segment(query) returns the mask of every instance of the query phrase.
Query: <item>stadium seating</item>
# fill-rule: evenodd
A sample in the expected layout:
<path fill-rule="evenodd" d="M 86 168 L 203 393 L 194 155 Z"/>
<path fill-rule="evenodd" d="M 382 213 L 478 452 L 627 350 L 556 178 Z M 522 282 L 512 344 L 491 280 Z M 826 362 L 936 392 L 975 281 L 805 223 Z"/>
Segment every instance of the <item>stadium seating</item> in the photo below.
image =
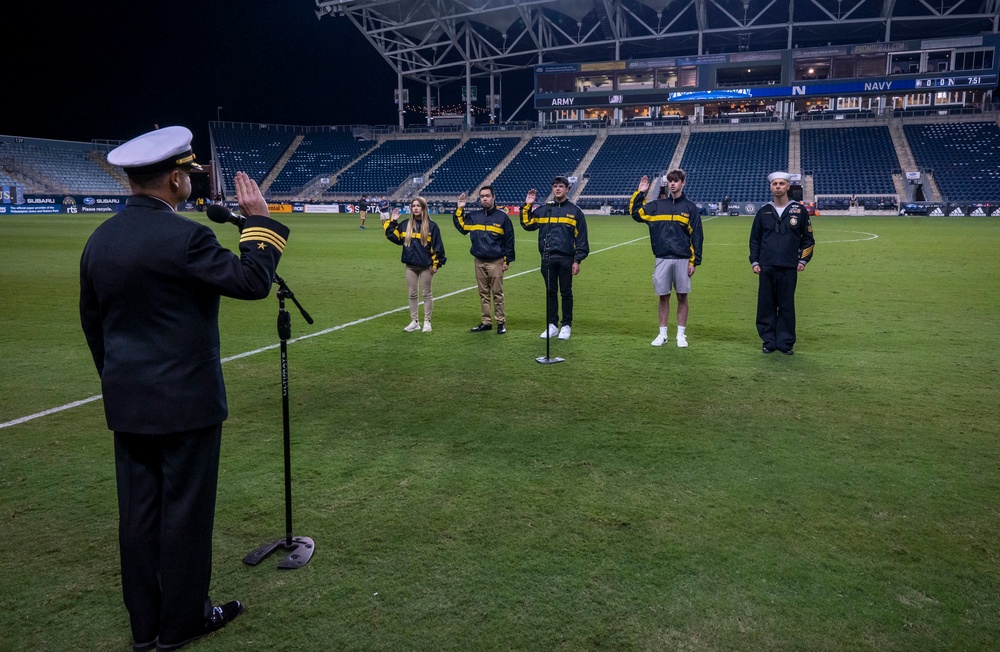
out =
<path fill-rule="evenodd" d="M 457 195 L 463 192 L 471 193 L 500 163 L 514 148 L 519 141 L 519 137 L 497 137 L 495 138 L 471 138 L 467 141 L 433 173 L 431 182 L 422 190 L 424 195 L 446 194 Z"/>
<path fill-rule="evenodd" d="M 904 124 L 904 131 L 916 161 L 921 168 L 933 170 L 935 180 L 944 201 L 974 201 L 994 199 L 1000 196 L 1000 127 L 994 122 L 945 123 L 937 122 L 932 124 Z"/>
<path fill-rule="evenodd" d="M 882 126 L 866 127 L 801 129 L 801 154 L 802 170 L 806 173 L 813 172 L 814 194 L 891 194 L 895 192 L 891 172 L 900 168 L 888 127 Z"/>
<path fill-rule="evenodd" d="M 585 175 L 589 179 L 583 191 L 585 197 L 631 195 L 637 186 L 638 180 L 644 175 L 653 176 L 666 172 L 680 139 L 680 133 L 661 133 L 659 134 L 639 134 L 609 135 L 589 166 Z"/>
<path fill-rule="evenodd" d="M 349 130 L 307 133 L 299 145 L 269 187 L 270 194 L 293 194 L 318 176 L 332 176 L 351 161 L 375 145 L 375 141 L 357 141 Z"/>
<path fill-rule="evenodd" d="M 127 195 L 129 191 L 94 160 L 96 152 L 93 144 L 38 139 L 20 138 L 15 141 L 11 140 L 5 141 L 0 151 L 5 162 L 13 170 L 19 170 L 27 176 L 42 180 L 57 191 L 86 194 Z M 30 183 L 25 185 L 28 193 L 45 191 L 40 188 L 32 188 Z"/>
<path fill-rule="evenodd" d="M 362 159 L 339 175 L 337 182 L 327 189 L 328 194 L 348 193 L 389 194 L 393 192 L 410 176 L 423 174 L 458 144 L 459 138 L 445 139 L 401 140 L 387 140 L 370 152 Z"/>
<path fill-rule="evenodd" d="M 681 164 L 687 175 L 685 194 L 695 202 L 719 201 L 728 194 L 732 203 L 754 202 L 761 203 L 771 200 L 767 179 L 767 175 L 776 170 L 785 170 L 788 165 L 789 136 L 786 130 L 771 130 L 696 132 L 691 134 Z"/>
<path fill-rule="evenodd" d="M 537 189 L 542 197 L 547 196 L 550 190 L 552 178 L 557 174 L 570 175 L 574 172 L 595 140 L 596 135 L 591 134 L 579 136 L 537 136 L 532 138 L 499 175 L 493 184 L 499 196 L 519 198 L 533 188 Z"/>
<path fill-rule="evenodd" d="M 225 194 L 232 197 L 235 193 L 233 179 L 237 171 L 243 171 L 258 183 L 262 182 L 291 144 L 297 134 L 294 130 L 284 129 L 274 125 L 261 125 L 242 123 L 228 123 L 224 125 L 214 124 L 210 127 L 216 160 L 217 172 L 221 177 Z"/>

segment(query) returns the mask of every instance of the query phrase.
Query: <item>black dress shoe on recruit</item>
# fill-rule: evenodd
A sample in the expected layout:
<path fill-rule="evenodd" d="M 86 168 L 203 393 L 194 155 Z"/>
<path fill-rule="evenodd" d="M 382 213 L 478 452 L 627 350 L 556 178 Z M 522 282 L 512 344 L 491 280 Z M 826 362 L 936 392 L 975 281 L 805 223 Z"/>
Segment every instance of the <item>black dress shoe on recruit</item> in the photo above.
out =
<path fill-rule="evenodd" d="M 794 355 L 794 352 L 792 348 L 788 348 L 786 349 L 781 349 L 782 353 L 789 356 Z"/>
<path fill-rule="evenodd" d="M 133 642 L 133 652 L 149 652 L 155 650 L 158 642 L 158 638 L 155 638 L 150 641 L 143 643 Z"/>
<path fill-rule="evenodd" d="M 775 349 L 776 348 L 767 345 L 763 345 L 762 348 L 762 352 L 766 354 L 774 353 Z"/>
<path fill-rule="evenodd" d="M 504 322 L 499 322 L 497 326 L 497 330 L 496 331 L 498 335 L 506 334 L 507 330 Z"/>
<path fill-rule="evenodd" d="M 223 605 L 214 607 L 211 615 L 205 622 L 202 630 L 196 632 L 189 638 L 178 643 L 169 643 L 157 642 L 157 650 L 176 650 L 191 642 L 213 633 L 222 628 L 238 616 L 244 612 L 244 606 L 239 600 L 234 600 Z"/>
<path fill-rule="evenodd" d="M 481 323 L 478 325 L 470 329 L 470 332 L 475 333 L 481 332 L 488 331 L 492 330 L 492 324 Z"/>

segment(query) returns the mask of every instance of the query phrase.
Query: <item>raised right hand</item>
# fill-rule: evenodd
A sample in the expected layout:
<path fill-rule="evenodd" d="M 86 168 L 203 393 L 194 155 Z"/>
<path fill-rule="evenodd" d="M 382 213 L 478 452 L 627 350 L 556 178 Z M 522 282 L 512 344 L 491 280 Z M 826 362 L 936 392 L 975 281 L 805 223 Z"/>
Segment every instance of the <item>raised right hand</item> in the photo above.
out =
<path fill-rule="evenodd" d="M 644 175 L 641 179 L 638 186 L 638 192 L 646 192 L 649 188 L 650 185 L 648 176 Z"/>
<path fill-rule="evenodd" d="M 534 204 L 537 196 L 537 193 L 536 189 L 531 189 L 527 194 L 525 201 L 525 204 Z"/>
<path fill-rule="evenodd" d="M 457 205 L 458 208 L 464 208 L 466 205 L 467 194 L 463 191 L 458 198 Z"/>

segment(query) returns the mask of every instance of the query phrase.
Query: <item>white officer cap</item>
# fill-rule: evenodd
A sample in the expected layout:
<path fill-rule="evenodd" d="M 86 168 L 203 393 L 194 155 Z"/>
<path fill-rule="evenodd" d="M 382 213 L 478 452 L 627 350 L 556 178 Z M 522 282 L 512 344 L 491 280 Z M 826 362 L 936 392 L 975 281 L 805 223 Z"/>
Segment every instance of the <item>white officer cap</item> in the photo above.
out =
<path fill-rule="evenodd" d="M 786 172 L 782 172 L 778 171 L 780 172 L 775 172 L 771 173 L 768 177 L 768 181 L 772 182 L 777 179 L 782 179 L 787 181 L 791 181 L 791 175 Z"/>
<path fill-rule="evenodd" d="M 167 171 L 179 167 L 197 170 L 203 169 L 195 160 L 191 147 L 193 135 L 188 128 L 180 126 L 171 126 L 143 134 L 117 147 L 108 154 L 107 159 L 110 164 L 122 167 L 128 173 L 138 174 L 161 171 Z"/>

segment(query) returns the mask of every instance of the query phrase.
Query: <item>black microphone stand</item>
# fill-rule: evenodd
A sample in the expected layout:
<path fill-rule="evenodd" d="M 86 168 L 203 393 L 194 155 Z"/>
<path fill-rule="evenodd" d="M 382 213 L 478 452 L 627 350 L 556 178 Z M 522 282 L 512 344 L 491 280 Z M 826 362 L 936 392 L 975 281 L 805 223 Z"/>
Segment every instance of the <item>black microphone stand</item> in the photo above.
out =
<path fill-rule="evenodd" d="M 285 298 L 292 300 L 308 324 L 315 322 L 301 305 L 282 278 L 275 274 L 274 281 L 279 287 L 277 294 L 279 305 L 277 328 L 280 341 L 280 353 L 284 441 L 285 538 L 263 544 L 244 557 L 243 562 L 254 567 L 278 549 L 288 551 L 287 555 L 278 565 L 278 569 L 295 569 L 306 565 L 310 560 L 316 546 L 311 538 L 303 536 L 294 537 L 292 533 L 292 510 L 289 407 L 287 355 L 287 341 L 291 335 L 291 323 L 290 314 L 285 308 Z"/>
<path fill-rule="evenodd" d="M 550 357 L 550 343 L 552 335 L 549 329 L 550 326 L 547 315 L 547 298 L 551 284 L 551 273 L 552 273 L 549 256 L 549 248 L 547 234 L 543 239 L 543 246 L 542 263 L 545 270 L 545 299 L 546 301 L 545 316 L 546 351 L 544 356 L 536 358 L 536 362 L 543 364 L 553 364 L 565 361 L 563 357 Z"/>

